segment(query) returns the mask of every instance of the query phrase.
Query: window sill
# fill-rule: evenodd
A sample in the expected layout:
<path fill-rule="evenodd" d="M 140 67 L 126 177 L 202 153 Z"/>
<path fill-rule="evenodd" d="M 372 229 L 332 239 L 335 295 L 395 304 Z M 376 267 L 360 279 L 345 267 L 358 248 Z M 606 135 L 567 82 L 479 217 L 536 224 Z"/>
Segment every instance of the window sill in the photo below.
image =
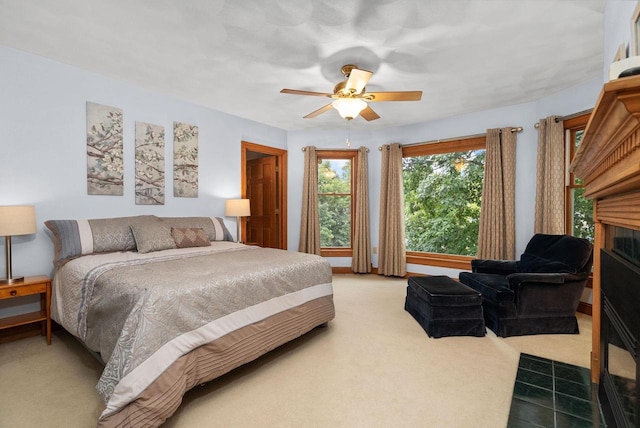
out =
<path fill-rule="evenodd" d="M 321 248 L 321 256 L 326 257 L 352 257 L 352 249 L 350 248 Z"/>
<path fill-rule="evenodd" d="M 465 270 L 471 270 L 471 261 L 476 257 L 446 254 L 415 252 L 407 252 L 406 260 L 408 264 L 413 264 L 434 266 Z"/>

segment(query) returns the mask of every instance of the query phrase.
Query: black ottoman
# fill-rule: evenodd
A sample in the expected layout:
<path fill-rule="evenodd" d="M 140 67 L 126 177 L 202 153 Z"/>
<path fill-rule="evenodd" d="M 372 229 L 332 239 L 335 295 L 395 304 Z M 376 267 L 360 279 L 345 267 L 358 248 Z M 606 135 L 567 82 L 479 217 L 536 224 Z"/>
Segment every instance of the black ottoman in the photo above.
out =
<path fill-rule="evenodd" d="M 407 294 L 405 304 L 405 310 L 411 314 L 427 333 L 431 337 L 436 338 L 450 336 L 472 336 L 481 337 L 485 335 L 485 327 L 482 306 L 482 297 L 480 293 L 465 285 L 454 280 L 447 276 L 415 276 L 408 279 Z"/>

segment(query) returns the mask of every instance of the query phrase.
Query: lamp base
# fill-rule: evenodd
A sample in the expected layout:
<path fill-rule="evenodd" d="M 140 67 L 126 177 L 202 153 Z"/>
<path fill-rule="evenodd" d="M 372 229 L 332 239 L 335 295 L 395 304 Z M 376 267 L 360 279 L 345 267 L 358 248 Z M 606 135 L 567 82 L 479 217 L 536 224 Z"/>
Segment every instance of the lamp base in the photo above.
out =
<path fill-rule="evenodd" d="M 0 278 L 0 284 L 12 284 L 25 281 L 24 280 L 24 276 L 19 276 L 21 277 L 4 278 Z"/>
<path fill-rule="evenodd" d="M 241 239 L 241 217 L 239 216 L 235 217 L 237 218 L 236 223 L 237 227 L 236 242 L 239 243 L 243 243 Z"/>

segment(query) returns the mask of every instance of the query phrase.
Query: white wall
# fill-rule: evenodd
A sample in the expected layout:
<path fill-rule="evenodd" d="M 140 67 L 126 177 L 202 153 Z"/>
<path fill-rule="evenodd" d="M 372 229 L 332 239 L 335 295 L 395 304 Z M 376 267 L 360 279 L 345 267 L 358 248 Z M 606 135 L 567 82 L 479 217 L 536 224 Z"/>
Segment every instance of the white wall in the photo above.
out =
<path fill-rule="evenodd" d="M 629 45 L 631 38 L 631 17 L 638 2 L 633 0 L 608 0 L 605 5 L 604 16 L 604 38 L 603 45 L 604 51 L 603 78 L 603 82 L 609 81 L 609 67 L 615 56 L 619 46 L 623 43 Z"/>
<path fill-rule="evenodd" d="M 0 205 L 29 204 L 35 205 L 39 233 L 31 236 L 13 238 L 13 275 L 52 274 L 53 246 L 43 224 L 47 219 L 72 219 L 112 217 L 153 213 L 165 216 L 224 216 L 224 199 L 240 196 L 240 148 L 242 140 L 279 148 L 287 148 L 285 131 L 202 107 L 9 48 L 0 46 L 0 181 Z M 120 107 L 123 111 L 125 177 L 124 196 L 89 196 L 86 189 L 86 101 Z M 162 206 L 135 206 L 134 191 L 134 124 L 137 120 L 165 126 L 166 201 Z M 173 120 L 199 125 L 199 198 L 174 198 L 172 188 L 172 134 Z M 0 316 L 9 315 L 8 306 L 17 313 L 25 310 L 5 300 L 0 306 Z M 229 218 L 224 221 L 235 236 L 235 219 Z M 0 276 L 4 277 L 4 261 L 0 265 Z M 4 256 L 4 239 L 0 251 Z"/>
<path fill-rule="evenodd" d="M 375 133 L 351 131 L 350 139 L 352 148 L 364 146 L 369 148 L 368 166 L 369 174 L 371 239 L 372 247 L 377 247 L 379 240 L 379 206 L 381 153 L 378 149 L 380 145 L 396 142 L 407 144 L 485 133 L 487 128 L 498 128 L 521 125 L 524 129 L 518 136 L 516 159 L 516 254 L 520 254 L 533 234 L 536 177 L 537 131 L 533 125 L 541 118 L 553 115 L 566 115 L 592 108 L 602 85 L 601 80 L 597 78 L 539 101 L 480 112 L 407 126 L 390 128 Z M 299 234 L 302 180 L 304 152 L 300 149 L 310 144 L 319 148 L 345 148 L 346 130 L 332 132 L 288 132 L 289 161 L 289 249 L 298 248 Z M 409 272 L 458 276 L 458 270 L 416 265 L 408 265 Z M 330 259 L 333 266 L 351 266 L 350 258 Z M 372 264 L 377 267 L 377 255 L 372 255 Z"/>

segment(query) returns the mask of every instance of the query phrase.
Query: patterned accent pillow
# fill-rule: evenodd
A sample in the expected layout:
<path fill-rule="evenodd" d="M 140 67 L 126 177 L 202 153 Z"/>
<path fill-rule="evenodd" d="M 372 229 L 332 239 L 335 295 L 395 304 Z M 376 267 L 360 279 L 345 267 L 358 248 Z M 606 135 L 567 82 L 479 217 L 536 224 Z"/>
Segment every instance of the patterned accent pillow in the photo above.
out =
<path fill-rule="evenodd" d="M 197 247 L 212 246 L 204 229 L 200 228 L 171 228 L 171 234 L 173 237 L 177 248 Z"/>
<path fill-rule="evenodd" d="M 218 217 L 161 217 L 161 219 L 174 228 L 202 228 L 207 234 L 209 241 L 233 241 L 233 237 L 226 227 L 222 218 Z"/>
<path fill-rule="evenodd" d="M 171 227 L 161 219 L 152 215 L 141 216 L 131 219 L 130 226 L 134 236 L 139 253 L 146 253 L 168 249 L 176 249 L 176 244 L 171 234 Z"/>

